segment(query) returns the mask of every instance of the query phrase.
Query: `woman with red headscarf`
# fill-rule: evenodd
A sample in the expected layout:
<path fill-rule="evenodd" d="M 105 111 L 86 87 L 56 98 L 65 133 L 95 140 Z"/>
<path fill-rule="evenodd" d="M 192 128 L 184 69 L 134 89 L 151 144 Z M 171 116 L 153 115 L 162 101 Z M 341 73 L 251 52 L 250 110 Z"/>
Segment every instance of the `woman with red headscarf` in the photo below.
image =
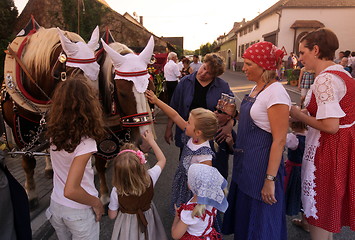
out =
<path fill-rule="evenodd" d="M 284 88 L 276 79 L 276 70 L 280 65 L 284 53 L 270 42 L 259 42 L 248 48 L 243 55 L 244 61 L 243 69 L 249 81 L 257 83 L 249 94 L 243 100 L 241 104 L 236 142 L 234 146 L 234 160 L 232 180 L 228 197 L 229 207 L 224 218 L 223 233 L 228 234 L 234 233 L 234 239 L 268 239 L 279 240 L 287 239 L 283 186 L 284 168 L 282 158 L 288 127 L 289 111 L 291 102 L 289 96 Z"/>
<path fill-rule="evenodd" d="M 351 230 L 355 231 L 355 135 L 355 82 L 342 66 L 336 64 L 332 61 L 339 46 L 338 38 L 330 29 L 321 28 L 309 33 L 302 38 L 299 45 L 300 59 L 308 69 L 314 69 L 316 76 L 315 80 L 308 93 L 305 100 L 306 109 L 302 110 L 294 105 L 291 109 L 291 116 L 296 119 L 305 123 L 309 126 L 306 138 L 306 145 L 302 165 L 302 193 L 301 197 L 305 215 L 310 225 L 310 232 L 313 240 L 324 240 L 332 237 L 331 232 L 340 232 L 342 226 L 350 226 Z"/>

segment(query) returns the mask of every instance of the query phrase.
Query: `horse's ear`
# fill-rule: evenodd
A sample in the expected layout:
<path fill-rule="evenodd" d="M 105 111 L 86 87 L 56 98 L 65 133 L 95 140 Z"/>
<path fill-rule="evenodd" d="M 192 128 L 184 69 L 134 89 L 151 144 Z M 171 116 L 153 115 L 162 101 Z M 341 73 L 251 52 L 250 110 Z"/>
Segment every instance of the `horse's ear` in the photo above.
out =
<path fill-rule="evenodd" d="M 109 46 L 105 43 L 105 42 L 101 37 L 101 41 L 104 48 L 107 53 L 110 57 L 116 69 L 117 68 L 124 62 L 124 57 Z"/>
<path fill-rule="evenodd" d="M 75 43 L 71 42 L 68 38 L 64 36 L 63 31 L 57 27 L 58 32 L 61 44 L 64 51 L 68 56 L 71 56 L 78 52 L 78 49 Z"/>
<path fill-rule="evenodd" d="M 147 64 L 150 63 L 151 58 L 153 54 L 154 48 L 154 40 L 153 36 L 151 36 L 147 45 L 144 49 L 139 55 L 139 58 L 147 63 Z"/>
<path fill-rule="evenodd" d="M 93 50 L 94 52 L 99 46 L 98 42 L 99 40 L 99 28 L 97 25 L 96 27 L 92 33 L 91 38 L 87 44 L 89 48 Z"/>

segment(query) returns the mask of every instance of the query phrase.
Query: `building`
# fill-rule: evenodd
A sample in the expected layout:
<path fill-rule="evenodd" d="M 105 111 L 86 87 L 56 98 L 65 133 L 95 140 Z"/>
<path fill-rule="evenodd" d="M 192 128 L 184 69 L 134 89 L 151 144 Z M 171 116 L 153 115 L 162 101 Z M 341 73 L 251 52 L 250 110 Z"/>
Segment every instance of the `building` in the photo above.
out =
<path fill-rule="evenodd" d="M 254 43 L 261 41 L 269 41 L 285 51 L 286 55 L 292 52 L 298 53 L 298 45 L 300 38 L 310 31 L 323 27 L 333 30 L 338 37 L 340 46 L 338 51 L 347 50 L 355 51 L 355 27 L 351 27 L 351 20 L 354 16 L 355 12 L 355 0 L 280 0 L 262 13 L 236 30 L 236 55 L 237 69 L 241 69 L 243 60 L 242 55 L 247 48 Z M 222 46 L 220 50 L 222 53 Z"/>
<path fill-rule="evenodd" d="M 237 59 L 236 60 L 237 52 L 237 36 L 236 34 L 237 30 L 246 24 L 245 19 L 243 19 L 243 21 L 234 23 L 233 27 L 228 34 L 221 35 L 221 36 L 217 38 L 217 46 L 214 51 L 218 51 L 219 55 L 223 57 L 226 61 L 226 68 L 235 70 L 235 65 L 233 68 L 233 63 L 235 63 Z"/>
<path fill-rule="evenodd" d="M 24 9 L 17 20 L 14 33 L 18 33 L 24 26 L 26 26 L 32 15 L 41 26 L 46 28 L 57 27 L 66 30 L 78 33 L 86 40 L 90 38 L 92 30 L 99 24 L 101 35 L 106 28 L 110 30 L 115 41 L 125 44 L 135 52 L 140 52 L 146 45 L 151 35 L 153 35 L 155 43 L 154 51 L 162 53 L 174 48 L 168 43 L 155 35 L 143 26 L 143 17 L 132 16 L 127 13 L 123 16 L 112 9 L 105 0 L 88 0 L 84 1 L 68 0 L 29 0 Z"/>

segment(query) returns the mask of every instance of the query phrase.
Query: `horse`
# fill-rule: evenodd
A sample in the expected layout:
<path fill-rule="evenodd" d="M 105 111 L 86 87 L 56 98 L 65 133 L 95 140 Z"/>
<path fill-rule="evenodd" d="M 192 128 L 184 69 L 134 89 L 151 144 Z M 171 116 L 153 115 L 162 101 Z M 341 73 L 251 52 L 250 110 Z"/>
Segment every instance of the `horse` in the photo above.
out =
<path fill-rule="evenodd" d="M 112 153 L 111 145 L 106 143 L 111 141 L 112 136 L 117 137 L 115 131 L 119 128 L 125 128 L 148 124 L 152 122 L 146 113 L 148 108 L 137 104 L 142 102 L 143 94 L 134 95 L 132 82 L 121 80 L 112 81 L 112 74 L 103 71 L 103 75 L 107 74 L 107 80 L 111 75 L 111 80 L 99 84 L 97 80 L 100 67 L 93 52 L 98 48 L 99 29 L 95 29 L 88 44 L 77 34 L 69 32 L 63 32 L 55 28 L 47 29 L 41 28 L 33 19 L 30 25 L 34 27 L 27 32 L 28 34 L 16 38 L 9 46 L 9 51 L 5 60 L 5 81 L 6 89 L 3 93 L 2 104 L 2 110 L 4 121 L 9 125 L 13 132 L 16 144 L 26 152 L 22 159 L 22 165 L 26 174 L 25 188 L 29 199 L 31 210 L 38 206 L 38 198 L 33 177 L 36 161 L 32 152 L 35 151 L 39 152 L 49 147 L 49 142 L 43 139 L 43 133 L 45 129 L 45 117 L 50 105 L 50 99 L 58 82 L 66 80 L 67 74 L 83 74 L 92 86 L 102 92 L 106 91 L 98 89 L 103 87 L 108 90 L 113 81 L 116 89 L 111 95 L 114 100 L 111 104 L 117 101 L 116 108 L 120 115 L 108 114 L 105 117 L 111 136 L 99 143 L 97 147 L 105 152 Z M 122 138 L 140 143 L 140 134 L 138 130 L 125 131 L 124 136 L 118 136 L 122 143 Z M 102 161 L 98 160 L 96 164 L 99 173 L 104 169 Z M 100 187 L 101 196 L 105 196 L 107 187 Z M 149 55 L 152 48 L 149 49 L 145 55 Z M 105 99 L 106 96 L 101 94 L 101 99 Z M 105 178 L 101 185 L 106 185 Z M 110 101 L 101 100 L 107 104 Z M 140 99 L 135 102 L 136 96 Z"/>
<path fill-rule="evenodd" d="M 98 26 L 94 31 L 88 44 L 77 34 L 70 32 L 62 32 L 61 30 L 53 28 L 47 29 L 40 27 L 32 17 L 29 26 L 23 29 L 24 34 L 16 37 L 9 46 L 5 61 L 5 83 L 6 89 L 3 90 L 1 106 L 4 120 L 11 129 L 17 146 L 21 148 L 24 154 L 22 158 L 22 164 L 26 177 L 25 184 L 25 188 L 28 195 L 30 206 L 32 210 L 38 206 L 38 199 L 34 177 L 34 173 L 36 162 L 33 152 L 41 152 L 49 147 L 48 140 L 44 139 L 45 124 L 45 120 L 50 104 L 50 99 L 56 87 L 59 82 L 66 79 L 66 75 L 73 74 L 81 74 L 87 77 L 88 81 L 94 86 L 98 86 L 97 79 L 99 71 L 99 67 L 94 56 L 94 51 L 98 45 L 99 33 Z M 51 174 L 52 170 L 47 160 L 45 172 Z M 67 60 L 70 64 L 65 64 L 63 60 Z M 68 36 L 71 40 L 65 37 L 64 34 Z M 85 63 L 79 62 L 84 59 Z M 94 61 L 87 60 L 92 58 Z M 68 41 L 73 44 L 71 46 Z"/>
<path fill-rule="evenodd" d="M 103 54 L 98 59 L 100 66 L 99 88 L 102 104 L 106 114 L 105 122 L 108 129 L 108 137 L 98 144 L 98 151 L 95 155 L 95 164 L 98 174 L 100 182 L 100 198 L 103 204 L 107 204 L 109 200 L 108 188 L 105 175 L 107 166 L 107 160 L 113 159 L 118 153 L 120 146 L 125 142 L 131 142 L 138 146 L 144 145 L 141 138 L 141 134 L 148 129 L 154 131 L 152 124 L 152 115 L 144 93 L 147 88 L 154 90 L 154 85 L 152 81 L 149 81 L 149 75 L 147 69 L 147 65 L 150 61 L 153 53 L 154 45 L 154 40 L 152 36 L 147 45 L 139 55 L 136 54 L 125 45 L 114 41 L 110 33 L 106 30 L 105 41 L 101 39 L 104 52 L 99 51 L 97 55 Z"/>

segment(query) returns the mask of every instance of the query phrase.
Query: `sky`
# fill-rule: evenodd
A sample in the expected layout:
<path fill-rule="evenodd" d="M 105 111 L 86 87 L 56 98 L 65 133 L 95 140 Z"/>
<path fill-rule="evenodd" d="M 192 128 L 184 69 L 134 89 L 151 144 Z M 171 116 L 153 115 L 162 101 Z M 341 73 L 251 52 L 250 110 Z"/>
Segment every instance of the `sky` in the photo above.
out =
<path fill-rule="evenodd" d="M 121 14 L 127 12 L 132 15 L 134 11 L 139 16 L 143 16 L 143 26 L 158 37 L 184 37 L 184 49 L 192 50 L 198 49 L 202 44 L 211 43 L 221 35 L 226 34 L 232 29 L 233 23 L 242 21 L 244 17 L 247 21 L 251 20 L 277 2 L 279 0 L 218 0 L 216 1 L 202 0 L 112 0 L 106 0 L 112 9 Z M 21 11 L 29 0 L 14 0 L 15 4 L 19 11 Z"/>

